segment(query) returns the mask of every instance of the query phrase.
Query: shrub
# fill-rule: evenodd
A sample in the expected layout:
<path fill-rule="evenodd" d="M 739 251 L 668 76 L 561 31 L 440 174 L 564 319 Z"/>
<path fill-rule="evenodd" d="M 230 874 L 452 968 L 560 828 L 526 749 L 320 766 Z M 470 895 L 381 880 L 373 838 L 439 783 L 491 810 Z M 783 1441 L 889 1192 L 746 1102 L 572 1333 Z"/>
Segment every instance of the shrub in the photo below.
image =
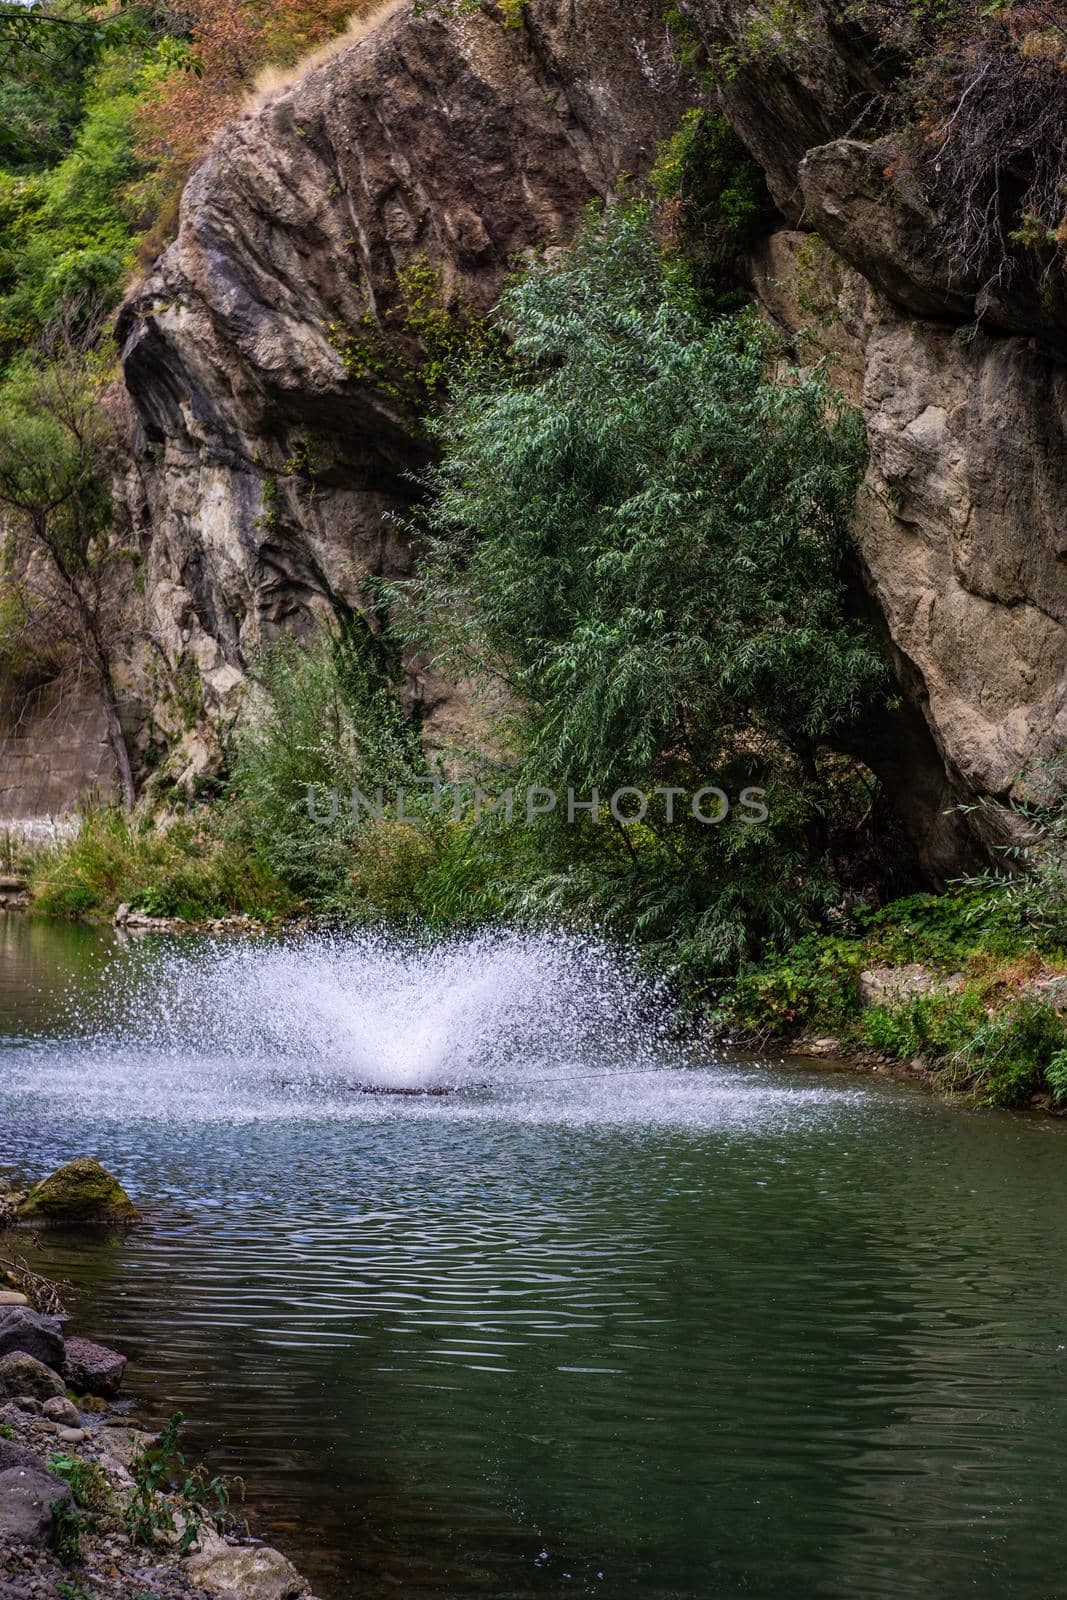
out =
<path fill-rule="evenodd" d="M 407 721 L 390 682 L 387 652 L 356 622 L 303 647 L 290 637 L 281 640 L 252 668 L 259 695 L 236 740 L 228 797 L 245 835 L 278 876 L 324 909 L 345 899 L 345 884 L 359 832 L 359 818 L 352 815 L 351 792 L 357 788 L 374 801 L 377 789 L 421 776 L 424 764 L 416 730 Z M 397 846 L 407 835 L 396 833 Z"/>
<path fill-rule="evenodd" d="M 223 830 L 222 819 L 209 816 L 173 821 L 169 827 L 154 828 L 143 820 L 128 819 L 116 810 L 100 809 L 86 814 L 76 835 L 33 857 L 30 879 L 31 898 L 36 909 L 55 916 L 72 917 L 110 913 L 123 900 L 144 913 L 193 920 L 230 914 L 270 917 L 293 909 L 294 897 L 247 842 Z"/>
<path fill-rule="evenodd" d="M 1067 1027 L 1051 1006 L 1035 997 L 1025 996 L 984 1020 L 970 1038 L 957 1048 L 948 1064 L 953 1083 L 965 1082 L 987 1103 L 1014 1106 L 1024 1103 L 1045 1084 L 1049 1071 L 1058 1076 L 1057 1062 L 1067 1052 Z"/>
<path fill-rule="evenodd" d="M 859 1012 L 858 976 L 862 963 L 862 950 L 857 944 L 836 936 L 810 936 L 797 942 L 786 956 L 770 958 L 760 966 L 743 971 L 720 1000 L 716 1015 L 721 1024 L 748 1034 L 787 1036 L 810 1024 L 828 1028 L 845 1028 Z"/>
<path fill-rule="evenodd" d="M 170 1537 L 184 1556 L 196 1541 L 202 1528 L 209 1525 L 221 1533 L 226 1521 L 230 1485 L 219 1476 L 209 1477 L 203 1465 L 189 1469 L 178 1442 L 183 1416 L 175 1412 L 157 1439 L 136 1453 L 129 1468 L 133 1483 L 124 1508 L 124 1521 L 132 1542 L 151 1546 L 158 1536 Z"/>
<path fill-rule="evenodd" d="M 113 1501 L 113 1492 L 107 1475 L 97 1463 L 88 1461 L 66 1454 L 57 1454 L 48 1461 L 48 1471 L 70 1485 L 74 1501 L 79 1507 L 91 1510 L 106 1511 Z"/>
<path fill-rule="evenodd" d="M 687 111 L 674 135 L 661 146 L 649 183 L 659 202 L 659 223 L 669 257 L 685 263 L 704 310 L 713 314 L 738 307 L 746 297 L 737 281 L 736 265 L 739 256 L 772 224 L 775 213 L 762 173 L 720 113 L 695 107 Z"/>
<path fill-rule="evenodd" d="M 975 883 L 986 890 L 1003 915 L 1014 918 L 1044 942 L 1067 945 L 1067 754 L 1052 759 L 1033 761 L 1016 779 L 1017 795 L 1006 808 L 986 800 L 982 808 L 1003 813 L 1015 825 L 1016 841 L 1001 848 L 1008 871 L 989 874 Z"/>
<path fill-rule="evenodd" d="M 1067 1103 L 1067 1046 L 1054 1052 L 1045 1069 L 1045 1076 L 1052 1092 L 1054 1101 L 1060 1105 Z"/>

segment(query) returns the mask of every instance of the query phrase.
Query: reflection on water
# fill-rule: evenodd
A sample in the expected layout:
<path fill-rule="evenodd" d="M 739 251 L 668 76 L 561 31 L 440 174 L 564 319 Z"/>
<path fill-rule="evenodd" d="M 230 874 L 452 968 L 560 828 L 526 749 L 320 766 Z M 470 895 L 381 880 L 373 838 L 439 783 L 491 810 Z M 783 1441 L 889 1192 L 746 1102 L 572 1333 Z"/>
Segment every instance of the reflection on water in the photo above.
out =
<path fill-rule="evenodd" d="M 704 1600 L 708 1597 L 1052 1596 L 1060 1591 L 1059 1523 L 1067 1449 L 1064 1143 L 1060 1126 L 945 1107 L 919 1094 L 763 1064 L 702 1061 L 663 1035 L 655 999 L 599 953 L 564 941 L 498 941 L 418 953 L 367 942 L 217 949 L 195 942 L 112 951 L 104 937 L 9 920 L 0 986 L 0 1162 L 30 1173 L 87 1150 L 109 1163 L 154 1217 L 125 1240 L 46 1239 L 44 1259 L 85 1287 L 79 1324 L 129 1349 L 132 1385 L 149 1411 L 182 1405 L 213 1468 L 245 1474 L 264 1529 L 289 1548 L 329 1596 L 483 1597 L 597 1595 L 612 1600 Z M 458 1084 L 449 1099 L 409 1100 L 352 1093 L 365 1080 Z"/>

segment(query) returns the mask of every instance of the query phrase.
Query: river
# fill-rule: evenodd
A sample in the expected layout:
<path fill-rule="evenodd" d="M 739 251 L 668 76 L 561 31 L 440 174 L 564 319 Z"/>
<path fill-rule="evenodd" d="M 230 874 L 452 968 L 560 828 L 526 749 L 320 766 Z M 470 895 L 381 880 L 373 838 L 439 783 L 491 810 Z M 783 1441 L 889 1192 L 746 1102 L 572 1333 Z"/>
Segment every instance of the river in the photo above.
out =
<path fill-rule="evenodd" d="M 1063 1594 L 1062 1520 L 1067 1462 L 1067 1131 L 1062 1124 L 943 1103 L 913 1087 L 773 1061 L 735 1060 L 676 1040 L 653 995 L 595 949 L 562 939 L 485 939 L 425 952 L 368 938 L 232 945 L 119 936 L 12 916 L 0 922 L 0 1170 L 31 1178 L 78 1154 L 94 1154 L 118 1174 L 149 1218 L 126 1236 L 46 1236 L 37 1262 L 77 1285 L 76 1325 L 131 1355 L 128 1388 L 144 1418 L 188 1413 L 187 1453 L 246 1480 L 255 1525 L 306 1570 L 325 1599 L 485 1600 L 578 1595 L 614 1600 L 877 1600 L 897 1595 L 1036 1600 Z M 424 1099 L 358 1093 L 363 1082 L 456 1087 L 451 1095 Z"/>

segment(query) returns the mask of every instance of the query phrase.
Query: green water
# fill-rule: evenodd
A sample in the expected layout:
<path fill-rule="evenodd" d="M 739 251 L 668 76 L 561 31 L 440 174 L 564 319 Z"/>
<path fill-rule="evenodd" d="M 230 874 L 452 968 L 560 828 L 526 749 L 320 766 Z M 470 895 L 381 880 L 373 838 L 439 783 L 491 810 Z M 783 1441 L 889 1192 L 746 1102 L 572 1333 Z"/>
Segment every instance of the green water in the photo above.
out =
<path fill-rule="evenodd" d="M 504 1059 L 490 1044 L 475 1088 L 448 1101 L 385 1101 L 343 1093 L 342 1066 L 320 1081 L 307 1062 L 295 1091 L 293 1059 L 328 1054 L 323 1023 L 306 1044 L 252 1047 L 249 1021 L 277 995 L 296 1037 L 348 994 L 342 960 L 325 977 L 314 953 L 275 967 L 258 990 L 255 965 L 210 982 L 203 1010 L 152 1044 L 152 984 L 133 1002 L 101 964 L 113 952 L 105 936 L 11 919 L 0 927 L 0 1166 L 31 1175 L 85 1150 L 108 1162 L 152 1215 L 149 1225 L 123 1238 L 46 1240 L 42 1260 L 80 1285 L 77 1325 L 131 1354 L 130 1388 L 145 1416 L 182 1406 L 211 1467 L 244 1475 L 258 1529 L 285 1547 L 327 1597 L 692 1599 L 762 1596 L 863 1600 L 899 1595 L 1038 1599 L 1065 1595 L 1062 1524 L 1067 1458 L 1067 1130 L 1055 1123 L 943 1105 L 916 1090 L 768 1062 L 666 1061 L 655 1071 L 617 1036 L 572 1047 L 575 994 L 560 1011 L 561 1050 L 542 1037 Z M 113 1038 L 72 1029 L 71 1018 L 95 991 Z M 498 992 L 503 978 L 472 954 L 472 993 Z M 389 987 L 385 966 L 351 1004 L 365 1013 Z M 454 966 L 438 982 L 442 1019 L 462 984 Z M 219 1024 L 233 1012 L 233 1046 L 224 1050 Z M 168 971 L 190 954 L 161 953 Z"/>

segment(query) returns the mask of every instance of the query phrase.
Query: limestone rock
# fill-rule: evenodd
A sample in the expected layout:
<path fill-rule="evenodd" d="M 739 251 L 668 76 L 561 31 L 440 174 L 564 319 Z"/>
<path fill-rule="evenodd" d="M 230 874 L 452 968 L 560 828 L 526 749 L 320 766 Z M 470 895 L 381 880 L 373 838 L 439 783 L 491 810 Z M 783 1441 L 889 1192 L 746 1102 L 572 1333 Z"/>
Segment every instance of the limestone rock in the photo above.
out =
<path fill-rule="evenodd" d="M 962 974 L 940 975 L 917 963 L 866 969 L 860 974 L 859 991 L 861 1006 L 889 1006 L 934 993 L 956 991 L 963 985 Z"/>
<path fill-rule="evenodd" d="M 118 1393 L 127 1363 L 126 1357 L 108 1348 L 79 1337 L 67 1340 L 63 1372 L 69 1384 L 78 1393 L 112 1397 Z"/>
<path fill-rule="evenodd" d="M 188 1558 L 189 1577 L 203 1589 L 220 1600 L 295 1600 L 306 1592 L 306 1582 L 288 1560 L 279 1552 L 267 1546 L 231 1546 L 216 1538 L 206 1538 L 202 1549 Z"/>
<path fill-rule="evenodd" d="M 948 285 L 936 252 L 930 249 L 931 238 L 936 236 L 936 218 L 916 186 L 891 175 L 894 151 L 886 140 L 871 144 L 855 139 L 842 139 L 811 149 L 799 163 L 798 176 L 804 197 L 807 217 L 825 239 L 869 280 L 898 303 L 922 316 L 955 316 L 962 321 L 972 314 L 978 282 Z"/>
<path fill-rule="evenodd" d="M 18 1349 L 0 1357 L 0 1397 L 17 1398 L 26 1397 L 41 1401 L 65 1394 L 64 1382 L 49 1366 Z"/>
<path fill-rule="evenodd" d="M 64 1353 L 64 1342 L 60 1323 L 56 1318 L 44 1315 L 26 1307 L 0 1308 L 0 1356 L 7 1357 L 10 1352 L 21 1352 L 50 1367 L 58 1368 L 62 1362 Z"/>
<path fill-rule="evenodd" d="M 833 380 L 862 408 L 870 438 L 870 464 L 858 507 L 856 535 L 866 581 L 894 648 L 903 687 L 927 724 L 943 775 L 921 807 L 931 848 L 949 806 L 978 792 L 1007 797 L 1027 760 L 1067 746 L 1067 366 L 1022 340 L 973 333 L 961 340 L 944 324 L 905 316 L 851 270 L 797 232 L 781 231 L 763 245 L 752 262 L 754 288 L 777 325 L 794 334 L 809 317 L 813 283 L 821 293 L 819 342 Z M 926 768 L 911 758 L 895 785 L 905 804 L 918 802 Z M 869 756 L 877 771 L 879 751 Z"/>
<path fill-rule="evenodd" d="M 54 1506 L 71 1499 L 71 1488 L 43 1471 L 25 1467 L 14 1467 L 0 1473 L 0 1538 L 42 1547 L 49 1542 L 55 1525 Z"/>
<path fill-rule="evenodd" d="M 367 574 L 404 575 L 412 556 L 389 513 L 409 504 L 408 473 L 426 459 L 410 390 L 425 355 L 408 317 L 413 272 L 455 316 L 483 315 L 494 303 L 510 256 L 567 239 L 590 198 L 616 194 L 622 172 L 640 175 L 699 89 L 679 76 L 659 0 L 527 1 L 522 29 L 505 29 L 491 0 L 476 9 L 395 6 L 366 37 L 259 102 L 224 132 L 188 184 L 177 238 L 124 308 L 118 323 L 137 439 L 124 497 L 144 550 L 149 631 L 173 674 L 196 673 L 208 714 L 194 730 L 157 704 L 159 729 L 179 744 L 170 775 L 189 785 L 221 759 L 213 726 L 238 708 L 249 653 L 282 629 L 306 639 L 334 608 L 365 609 Z M 983 795 L 1008 796 L 1025 761 L 1067 744 L 1067 438 L 1067 371 L 1062 362 L 1067 301 L 1053 274 L 1040 284 L 1022 260 L 1008 291 L 952 260 L 953 194 L 932 194 L 888 142 L 854 136 L 902 66 L 863 22 L 866 8 L 822 0 L 785 8 L 775 0 L 679 0 L 677 7 L 715 65 L 716 99 L 763 171 L 785 219 L 819 231 L 836 248 L 834 326 L 825 330 L 843 387 L 863 406 L 872 459 L 856 522 L 862 577 L 898 672 L 901 708 L 860 731 L 857 750 L 894 794 L 931 879 L 947 879 L 973 864 L 982 818 L 961 819 L 957 803 Z M 812 313 L 777 281 L 805 240 L 785 229 L 765 246 L 755 285 L 769 313 L 794 329 Z M 464 697 L 411 661 L 407 690 L 432 741 L 464 730 Z"/>
<path fill-rule="evenodd" d="M 145 1449 L 156 1442 L 157 1435 L 135 1427 L 109 1426 L 102 1430 L 99 1436 L 100 1442 L 107 1456 L 124 1469 L 128 1469 L 133 1459 Z"/>
<path fill-rule="evenodd" d="M 136 1220 L 139 1213 L 117 1179 L 93 1158 L 83 1157 L 68 1163 L 33 1188 L 18 1207 L 18 1221 L 51 1224 L 124 1223 Z"/>
<path fill-rule="evenodd" d="M 806 0 L 805 6 L 781 6 L 774 0 L 678 0 L 678 8 L 714 63 L 724 61 L 725 70 L 715 70 L 716 97 L 737 134 L 764 171 L 772 197 L 786 219 L 795 223 L 803 216 L 805 201 L 797 171 L 807 151 L 846 134 L 869 103 L 887 88 L 895 66 L 864 25 L 861 7 L 845 7 L 828 0 Z"/>
<path fill-rule="evenodd" d="M 526 0 L 522 28 L 506 28 L 492 0 L 478 8 L 396 5 L 366 37 L 264 99 L 227 129 L 194 174 L 183 198 L 179 234 L 120 314 L 125 379 L 137 418 L 140 443 L 126 498 L 147 542 L 146 595 L 151 633 L 173 671 L 196 672 L 209 714 L 190 736 L 176 715 L 164 731 L 181 742 L 171 774 L 187 784 L 220 760 L 210 724 L 239 706 L 249 654 L 282 629 L 306 639 L 337 604 L 365 608 L 367 574 L 403 575 L 411 565 L 408 545 L 386 514 L 411 504 L 409 473 L 428 458 L 412 398 L 426 354 L 410 326 L 414 284 L 459 319 L 489 311 L 513 257 L 568 238 L 589 201 L 615 193 L 622 174 L 643 174 L 697 91 L 681 77 L 659 0 L 582 0 Z M 408 693 L 420 703 L 431 736 L 461 720 L 456 692 L 413 661 Z"/>

